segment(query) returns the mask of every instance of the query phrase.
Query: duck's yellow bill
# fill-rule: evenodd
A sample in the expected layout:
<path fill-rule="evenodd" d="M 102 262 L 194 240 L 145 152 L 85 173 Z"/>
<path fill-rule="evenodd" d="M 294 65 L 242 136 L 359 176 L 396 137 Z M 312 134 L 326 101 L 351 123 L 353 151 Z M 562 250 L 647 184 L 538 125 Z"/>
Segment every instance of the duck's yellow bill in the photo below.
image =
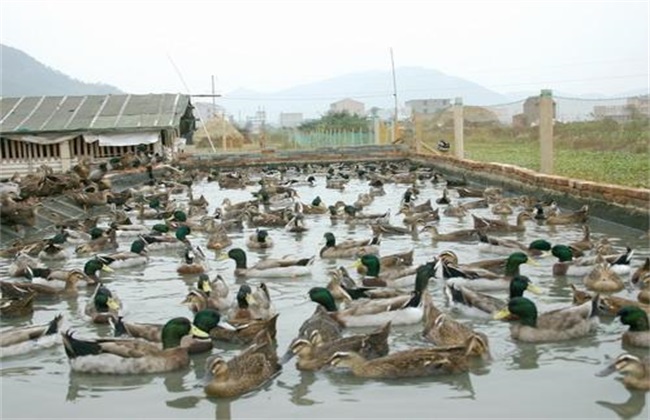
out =
<path fill-rule="evenodd" d="M 246 295 L 246 300 L 249 305 L 253 305 L 257 303 L 256 299 L 250 294 Z"/>
<path fill-rule="evenodd" d="M 192 336 L 199 338 L 208 338 L 210 337 L 209 334 L 195 326 L 196 325 L 192 325 L 191 329 L 190 333 L 191 331 Z"/>
<path fill-rule="evenodd" d="M 208 282 L 204 282 L 202 285 L 201 290 L 206 293 L 211 293 L 213 289 L 212 288 L 211 284 Z"/>
<path fill-rule="evenodd" d="M 511 315 L 510 311 L 506 308 L 504 308 L 493 315 L 493 319 L 498 320 L 506 319 L 507 318 Z"/>
<path fill-rule="evenodd" d="M 110 310 L 112 310 L 116 311 L 120 309 L 119 303 L 113 298 L 109 298 L 107 302 L 107 306 L 108 306 Z"/>
<path fill-rule="evenodd" d="M 114 272 L 114 270 L 110 267 L 109 266 L 104 264 L 101 269 L 103 270 L 101 271 L 110 272 Z"/>
<path fill-rule="evenodd" d="M 526 263 L 534 266 L 539 266 L 538 262 L 530 257 L 528 257 L 528 259 Z"/>
<path fill-rule="evenodd" d="M 225 253 L 220 254 L 217 258 L 217 261 L 223 261 L 229 258 L 227 254 Z"/>
<path fill-rule="evenodd" d="M 527 286 L 526 290 L 527 290 L 535 294 L 539 295 L 543 294 L 542 289 L 537 286 L 531 283 L 530 282 Z"/>
<path fill-rule="evenodd" d="M 351 267 L 356 269 L 360 268 L 363 264 L 362 265 L 361 259 L 356 259 L 358 260 L 355 260 Z"/>

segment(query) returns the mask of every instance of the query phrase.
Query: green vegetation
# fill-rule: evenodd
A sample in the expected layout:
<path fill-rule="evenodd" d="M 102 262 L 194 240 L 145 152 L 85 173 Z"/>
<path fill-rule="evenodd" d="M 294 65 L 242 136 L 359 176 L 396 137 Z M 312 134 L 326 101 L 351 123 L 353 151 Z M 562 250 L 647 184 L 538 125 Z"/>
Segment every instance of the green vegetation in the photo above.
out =
<path fill-rule="evenodd" d="M 299 126 L 299 130 L 308 132 L 311 131 L 339 131 L 362 132 L 368 132 L 370 128 L 368 118 L 348 113 L 350 112 L 344 111 L 340 112 L 329 112 L 319 119 L 309 121 L 305 122 Z"/>

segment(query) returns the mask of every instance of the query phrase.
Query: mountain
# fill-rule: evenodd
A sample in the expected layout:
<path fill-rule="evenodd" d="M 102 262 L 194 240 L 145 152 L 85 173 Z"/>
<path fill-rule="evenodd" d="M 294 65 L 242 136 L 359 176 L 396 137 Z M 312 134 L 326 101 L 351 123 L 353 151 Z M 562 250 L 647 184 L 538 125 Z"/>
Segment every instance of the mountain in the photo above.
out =
<path fill-rule="evenodd" d="M 302 112 L 305 118 L 313 118 L 328 112 L 330 104 L 344 98 L 350 98 L 363 102 L 367 111 L 374 106 L 383 109 L 392 109 L 394 104 L 392 75 L 390 71 L 368 71 L 344 75 L 267 94 L 253 92 L 246 90 L 238 90 L 224 95 L 217 101 L 232 115 L 252 115 L 263 106 L 268 121 L 272 123 L 277 122 L 280 112 Z M 468 80 L 448 75 L 435 70 L 415 67 L 402 67 L 395 70 L 398 100 L 401 107 L 407 101 L 414 99 L 449 98 L 462 97 L 466 105 L 487 105 L 507 102 L 507 97 Z"/>
<path fill-rule="evenodd" d="M 30 56 L 19 50 L 5 45 L 0 44 L 0 72 L 1 76 L 0 83 L 0 96 L 6 97 L 55 95 L 91 95 L 114 94 L 123 93 L 117 88 L 106 84 L 86 83 L 72 78 L 39 62 Z"/>

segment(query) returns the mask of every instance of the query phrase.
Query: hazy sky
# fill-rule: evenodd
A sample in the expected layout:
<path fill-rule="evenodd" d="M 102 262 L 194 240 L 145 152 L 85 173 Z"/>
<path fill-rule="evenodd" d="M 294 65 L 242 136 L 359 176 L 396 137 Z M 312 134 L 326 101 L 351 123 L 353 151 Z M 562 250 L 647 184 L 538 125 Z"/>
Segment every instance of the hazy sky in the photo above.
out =
<path fill-rule="evenodd" d="M 218 92 L 225 93 L 241 87 L 266 92 L 358 71 L 390 69 L 390 47 L 394 50 L 395 66 L 416 66 L 434 69 L 476 82 L 500 93 L 546 88 L 579 94 L 595 92 L 609 94 L 648 87 L 650 1 L 642 1 L 362 1 L 358 0 L 296 1 L 198 1 L 88 0 L 70 1 L 0 0 L 0 37 L 2 43 L 20 49 L 47 65 L 85 82 L 105 82 L 131 93 L 167 92 L 210 93 L 212 75 L 216 76 Z"/>

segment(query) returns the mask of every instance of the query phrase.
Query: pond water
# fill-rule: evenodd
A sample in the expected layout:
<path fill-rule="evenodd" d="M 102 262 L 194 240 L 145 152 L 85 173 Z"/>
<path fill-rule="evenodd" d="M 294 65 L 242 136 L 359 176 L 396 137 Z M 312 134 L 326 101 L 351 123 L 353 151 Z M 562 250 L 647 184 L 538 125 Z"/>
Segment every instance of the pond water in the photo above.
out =
<path fill-rule="evenodd" d="M 2 418 L 100 418 L 132 417 L 179 418 L 318 418 L 511 417 L 649 418 L 645 394 L 627 391 L 614 375 L 603 378 L 594 375 L 604 367 L 606 355 L 615 357 L 623 351 L 620 338 L 624 328 L 617 320 L 602 319 L 596 336 L 565 342 L 536 345 L 518 343 L 511 340 L 507 323 L 489 320 L 476 320 L 454 312 L 454 316 L 488 335 L 493 360 L 472 373 L 454 376 L 384 381 L 358 379 L 342 371 L 300 372 L 294 366 L 294 360 L 285 365 L 281 373 L 262 389 L 235 399 L 213 399 L 203 396 L 202 383 L 207 355 L 194 355 L 189 369 L 172 373 L 155 375 L 117 376 L 72 373 L 62 345 L 27 355 L 2 359 L 1 376 Z M 158 323 L 176 316 L 193 317 L 190 311 L 180 303 L 196 278 L 184 278 L 175 272 L 180 260 L 176 252 L 154 252 L 147 267 L 113 272 L 101 277 L 126 305 L 125 320 Z M 328 283 L 327 271 L 340 265 L 350 266 L 352 260 L 324 260 L 317 256 L 311 276 L 296 279 L 266 280 L 279 315 L 277 341 L 279 354 L 283 353 L 303 322 L 313 311 L 316 305 L 308 300 L 307 292 L 311 287 Z M 332 224 L 328 216 L 307 216 L 309 231 L 299 235 L 269 228 L 276 247 L 260 252 L 247 250 L 250 264 L 267 257 L 318 255 L 325 232 L 332 231 L 338 239 L 371 237 L 371 229 L 365 225 Z M 79 337 L 109 336 L 109 327 L 91 325 L 82 312 L 92 290 L 82 290 L 78 298 L 49 302 L 37 302 L 34 315 L 30 319 L 2 320 L 2 328 L 48 322 L 57 312 L 64 315 L 64 328 L 73 328 Z M 382 255 L 414 249 L 416 265 L 427 261 L 444 249 L 454 250 L 464 262 L 497 256 L 477 249 L 476 243 L 433 242 L 427 232 L 417 236 L 384 236 L 380 249 Z M 537 266 L 525 265 L 520 270 L 544 290 L 543 295 L 533 297 L 541 311 L 571 303 L 570 283 L 582 286 L 580 278 L 555 278 L 550 274 L 554 257 L 540 259 Z M 591 217 L 589 222 L 594 240 L 606 236 L 621 250 L 626 244 L 637 250 L 633 264 L 638 267 L 650 251 L 642 232 Z M 318 175 L 316 187 L 297 187 L 303 202 L 310 202 L 317 194 L 329 205 L 340 199 L 350 203 L 369 188 L 367 181 L 352 180 L 343 192 L 325 188 L 325 178 Z M 582 239 L 580 226 L 550 227 L 527 222 L 527 232 L 510 236 L 526 243 L 539 238 L 549 238 L 552 243 L 564 243 Z M 235 202 L 251 199 L 252 186 L 244 190 L 221 190 L 216 183 L 203 182 L 194 186 L 195 198 L 203 193 L 210 203 L 211 213 L 226 197 Z M 379 197 L 363 211 L 371 214 L 391 209 L 391 224 L 401 225 L 401 215 L 396 215 L 406 184 L 387 184 L 385 196 Z M 426 345 L 420 337 L 422 325 L 393 327 L 388 341 L 393 351 Z M 210 250 L 210 277 L 220 273 L 227 279 L 232 290 L 236 290 L 233 260 L 219 261 Z M 440 216 L 439 232 L 472 227 L 472 217 L 461 219 Z M 417 203 L 440 197 L 442 188 L 427 181 L 420 186 L 421 193 Z M 437 306 L 445 308 L 440 279 L 432 279 L 428 287 Z M 237 346 L 216 344 L 212 352 L 229 358 L 240 350 Z M 247 228 L 231 235 L 234 245 L 245 249 L 244 240 L 254 229 Z M 65 262 L 65 268 L 82 267 L 87 258 L 73 258 Z M 206 236 L 195 233 L 193 242 L 204 247 Z M 5 280 L 8 261 L 3 261 L 0 274 Z M 486 208 L 472 212 L 495 218 Z M 121 238 L 121 249 L 129 247 L 130 239 Z"/>

